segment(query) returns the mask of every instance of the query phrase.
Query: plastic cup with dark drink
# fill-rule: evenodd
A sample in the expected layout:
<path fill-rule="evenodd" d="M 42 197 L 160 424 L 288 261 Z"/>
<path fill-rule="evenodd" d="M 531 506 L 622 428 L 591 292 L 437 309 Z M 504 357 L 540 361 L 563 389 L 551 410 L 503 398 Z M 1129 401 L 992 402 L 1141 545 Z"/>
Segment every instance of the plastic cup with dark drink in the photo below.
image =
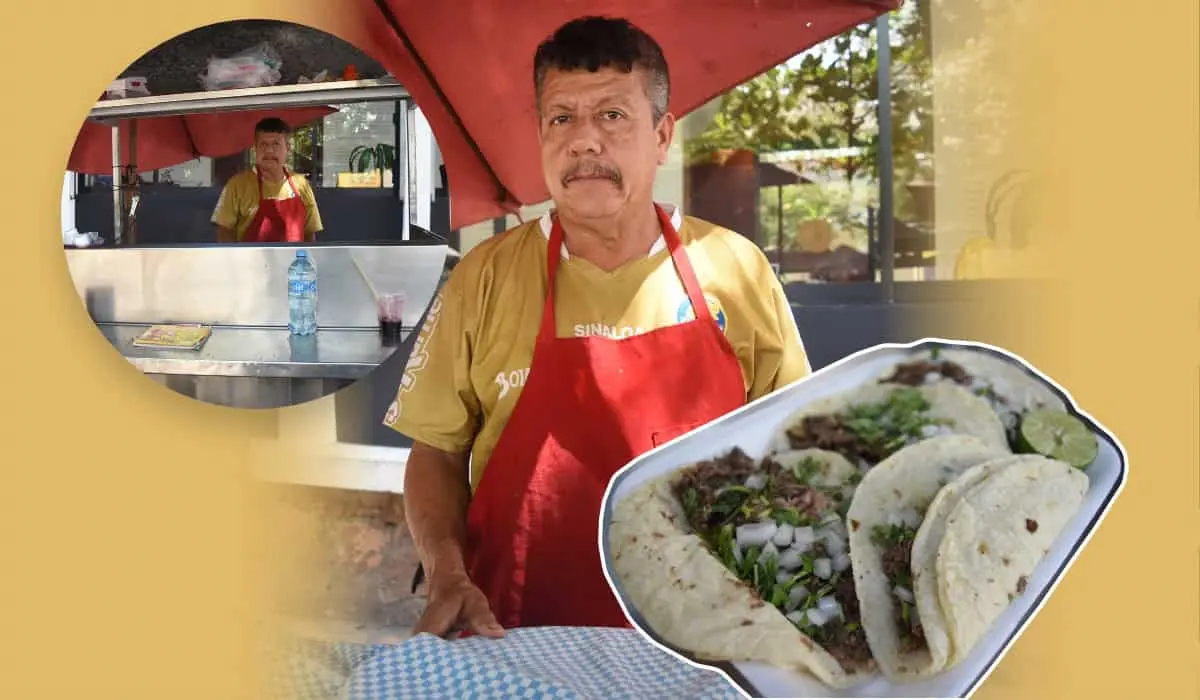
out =
<path fill-rule="evenodd" d="M 404 308 L 405 296 L 403 292 L 382 295 L 377 298 L 381 338 L 385 346 L 392 346 L 400 344 L 403 338 L 403 329 L 402 320 Z"/>

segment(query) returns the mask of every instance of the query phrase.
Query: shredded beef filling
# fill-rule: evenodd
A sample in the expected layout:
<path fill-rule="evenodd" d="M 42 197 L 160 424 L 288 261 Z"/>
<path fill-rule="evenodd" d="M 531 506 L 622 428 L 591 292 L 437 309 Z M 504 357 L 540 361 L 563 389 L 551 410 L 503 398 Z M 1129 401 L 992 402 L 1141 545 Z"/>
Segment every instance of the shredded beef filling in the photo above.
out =
<path fill-rule="evenodd" d="M 689 523 L 695 531 L 702 532 L 725 521 L 729 513 L 717 506 L 724 505 L 733 506 L 733 503 L 722 504 L 717 492 L 722 486 L 733 483 L 740 484 L 758 469 L 757 463 L 739 448 L 735 448 L 727 454 L 716 459 L 703 461 L 687 471 L 676 484 L 675 489 L 685 506 Z"/>
<path fill-rule="evenodd" d="M 837 626 L 830 630 L 829 637 L 821 642 L 828 652 L 845 667 L 852 668 L 864 666 L 872 663 L 873 657 L 864 632 L 861 626 L 858 600 L 854 585 L 853 568 L 842 573 L 836 585 L 833 595 L 842 607 L 847 624 Z"/>
<path fill-rule="evenodd" d="M 900 586 L 912 592 L 913 588 L 911 569 L 911 550 L 913 543 L 913 537 L 906 536 L 887 542 L 882 553 L 882 563 L 884 574 L 893 587 Z M 901 600 L 892 592 L 894 603 L 894 616 L 900 634 L 902 650 L 908 652 L 922 648 L 926 644 L 922 628 L 915 605 Z"/>
<path fill-rule="evenodd" d="M 794 509 L 812 518 L 816 518 L 826 511 L 828 504 L 828 500 L 822 491 L 810 485 L 799 482 L 792 472 L 773 462 L 768 462 L 768 469 L 773 481 L 773 505 L 779 508 L 789 508 Z"/>
<path fill-rule="evenodd" d="M 831 415 L 818 415 L 804 417 L 800 425 L 789 429 L 787 433 L 791 447 L 797 449 L 819 448 L 839 453 L 854 462 L 865 460 L 871 464 L 879 463 L 891 453 L 883 445 L 873 444 L 863 439 L 843 424 L 839 417 Z"/>
<path fill-rule="evenodd" d="M 893 383 L 914 386 L 920 386 L 926 383 L 929 374 L 936 374 L 967 387 L 971 383 L 971 378 L 964 368 L 955 363 L 947 361 L 929 361 L 919 360 L 897 365 L 892 375 L 886 379 L 880 380 L 884 383 Z"/>

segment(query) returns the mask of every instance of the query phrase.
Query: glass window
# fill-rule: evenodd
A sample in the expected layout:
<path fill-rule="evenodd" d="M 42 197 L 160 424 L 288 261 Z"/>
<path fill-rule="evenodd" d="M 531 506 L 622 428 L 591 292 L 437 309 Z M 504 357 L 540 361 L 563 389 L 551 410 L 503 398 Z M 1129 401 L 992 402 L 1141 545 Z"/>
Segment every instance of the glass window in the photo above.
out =
<path fill-rule="evenodd" d="M 398 138 L 396 122 L 397 102 L 352 102 L 333 106 L 339 111 L 297 129 L 293 132 L 288 166 L 292 171 L 307 176 L 317 188 L 371 187 L 389 189 L 393 187 Z M 146 185 L 166 185 L 180 187 L 219 187 L 230 176 L 254 163 L 254 148 L 250 148 L 238 154 L 220 158 L 202 157 L 167 168 L 140 173 L 140 181 Z M 86 191 L 98 186 L 106 187 L 111 178 L 107 176 L 83 176 L 81 186 Z"/>

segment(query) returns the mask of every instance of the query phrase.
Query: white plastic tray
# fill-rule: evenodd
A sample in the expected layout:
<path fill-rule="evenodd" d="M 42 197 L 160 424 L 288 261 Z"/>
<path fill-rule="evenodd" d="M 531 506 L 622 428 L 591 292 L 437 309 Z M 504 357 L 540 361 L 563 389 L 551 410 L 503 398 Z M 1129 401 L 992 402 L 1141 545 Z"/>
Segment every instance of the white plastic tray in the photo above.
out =
<path fill-rule="evenodd" d="M 1099 456 L 1087 471 L 1090 485 L 1082 505 L 1030 578 L 1028 592 L 1008 607 L 969 656 L 952 670 L 918 683 L 894 684 L 880 676 L 841 693 L 808 676 L 758 663 L 738 662 L 707 665 L 724 673 L 750 697 L 767 698 L 832 697 L 968 697 L 982 683 L 1033 618 L 1091 536 L 1126 482 L 1127 456 L 1118 439 L 1077 406 L 1065 390 L 1017 356 L 989 345 L 928 337 L 910 344 L 882 344 L 853 354 L 776 393 L 769 395 L 640 456 L 620 470 L 609 483 L 601 513 L 599 541 L 605 574 L 628 618 L 655 643 L 686 661 L 696 663 L 688 653 L 665 644 L 645 622 L 613 577 L 607 542 L 613 506 L 645 481 L 740 447 L 751 457 L 760 458 L 768 452 L 778 428 L 793 412 L 815 400 L 874 381 L 914 350 L 935 346 L 969 348 L 985 351 L 1015 364 L 1062 396 L 1070 412 L 1090 426 L 1100 440 Z"/>

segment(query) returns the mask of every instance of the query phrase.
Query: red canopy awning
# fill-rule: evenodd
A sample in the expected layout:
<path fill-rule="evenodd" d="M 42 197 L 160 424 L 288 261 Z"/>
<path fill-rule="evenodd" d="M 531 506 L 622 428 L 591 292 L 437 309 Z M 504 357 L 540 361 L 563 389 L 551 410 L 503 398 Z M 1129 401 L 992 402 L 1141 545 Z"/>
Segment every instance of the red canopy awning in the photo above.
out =
<path fill-rule="evenodd" d="M 670 109 L 679 116 L 820 42 L 899 7 L 901 0 L 648 0 L 634 3 L 617 1 L 511 0 L 507 2 L 433 2 L 414 0 L 357 0 L 346 8 L 359 12 L 358 26 L 346 38 L 382 62 L 409 91 L 431 125 L 445 162 L 451 198 L 451 228 L 457 228 L 505 214 L 518 206 L 538 203 L 548 198 L 539 161 L 532 65 L 536 46 L 562 24 L 584 14 L 625 17 L 656 38 L 664 50 L 673 78 Z"/>
<path fill-rule="evenodd" d="M 294 129 L 336 112 L 333 107 L 316 107 L 236 111 L 139 118 L 136 131 L 136 171 L 145 172 L 177 165 L 199 157 L 226 157 L 243 151 L 253 146 L 255 125 L 263 118 L 278 117 Z M 79 132 L 66 169 L 75 172 L 100 175 L 112 173 L 112 128 L 88 120 Z M 130 165 L 130 120 L 123 120 L 120 125 L 121 137 L 121 165 Z"/>

